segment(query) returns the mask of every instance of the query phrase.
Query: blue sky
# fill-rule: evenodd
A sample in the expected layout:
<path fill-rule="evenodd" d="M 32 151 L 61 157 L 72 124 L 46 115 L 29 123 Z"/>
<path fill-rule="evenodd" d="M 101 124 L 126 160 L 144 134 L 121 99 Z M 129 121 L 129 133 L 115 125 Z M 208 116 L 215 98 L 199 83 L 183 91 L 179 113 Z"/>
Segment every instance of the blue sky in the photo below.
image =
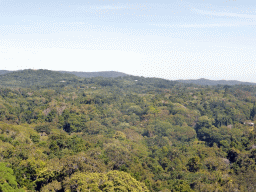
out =
<path fill-rule="evenodd" d="M 135 75 L 150 77 L 158 77 L 172 80 L 181 79 L 191 79 L 206 78 L 215 80 L 220 79 L 256 82 L 256 1 L 250 0 L 157 0 L 85 0 L 59 0 L 53 1 L 43 0 L 0 0 L 0 70 L 41 69 L 76 71 L 108 71 L 113 70 Z"/>

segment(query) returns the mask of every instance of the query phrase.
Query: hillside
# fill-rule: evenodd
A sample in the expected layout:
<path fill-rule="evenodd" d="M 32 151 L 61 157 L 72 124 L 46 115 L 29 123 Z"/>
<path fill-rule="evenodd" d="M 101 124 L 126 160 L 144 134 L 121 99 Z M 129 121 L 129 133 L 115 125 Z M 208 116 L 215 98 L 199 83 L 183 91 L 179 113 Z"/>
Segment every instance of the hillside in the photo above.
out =
<path fill-rule="evenodd" d="M 175 85 L 180 83 L 173 81 L 166 80 L 158 78 L 148 78 L 132 76 L 124 75 L 126 76 L 110 77 L 102 77 L 102 76 L 83 78 L 85 77 L 78 77 L 73 74 L 65 72 L 59 72 L 47 70 L 41 70 L 27 70 L 17 71 L 10 73 L 5 74 L 0 76 L 0 86 L 9 87 L 28 87 L 32 88 L 39 87 L 45 88 L 54 87 L 73 86 L 74 87 L 79 86 L 83 87 L 87 83 L 91 84 L 93 87 L 98 86 L 116 86 L 121 88 L 124 87 L 128 87 L 133 86 L 134 88 L 138 88 L 142 86 L 142 85 L 148 87 L 169 88 Z M 115 72 L 99 72 L 98 75 L 102 74 L 106 76 L 114 76 L 114 74 L 118 75 L 121 73 Z"/>
<path fill-rule="evenodd" d="M 244 82 L 232 80 L 233 81 L 223 80 L 212 80 L 201 78 L 202 79 L 192 80 L 176 80 L 179 82 L 192 84 L 203 85 L 214 85 L 212 86 L 217 85 L 240 85 L 238 84 L 245 85 L 256 85 L 256 83 Z"/>
<path fill-rule="evenodd" d="M 119 77 L 128 76 L 127 74 L 119 72 L 114 71 L 110 71 L 94 72 L 83 72 L 67 71 L 60 71 L 58 72 L 64 73 L 68 73 L 73 74 L 79 77 L 87 78 L 96 77 L 113 77 L 111 78 Z"/>
<path fill-rule="evenodd" d="M 13 71 L 4 70 L 0 70 L 0 75 L 3 75 L 8 73 L 12 73 Z"/>
<path fill-rule="evenodd" d="M 246 85 L 238 85 L 228 86 L 224 85 L 212 86 L 207 86 L 188 84 L 156 78 L 149 78 L 130 76 L 111 78 L 98 77 L 80 78 L 72 74 L 67 74 L 45 70 L 24 70 L 18 72 L 2 75 L 0 93 L 0 191 L 6 192 L 13 191 L 27 192 L 68 191 L 103 191 L 174 192 L 225 191 L 252 192 L 256 191 L 256 130 L 252 125 L 256 123 L 256 86 Z"/>
<path fill-rule="evenodd" d="M 65 74 L 48 70 L 41 70 L 43 69 L 37 70 L 29 70 L 31 69 L 27 70 L 15 71 L 10 73 L 6 73 L 2 75 L 0 75 L 0 85 L 3 86 L 17 87 L 21 87 L 42 86 L 46 86 L 48 85 L 59 84 L 60 82 L 64 82 L 78 78 L 74 75 L 70 74 Z"/>
<path fill-rule="evenodd" d="M 79 78 L 91 78 L 95 77 L 114 78 L 120 77 L 131 76 L 129 75 L 121 72 L 111 71 L 91 72 L 86 72 L 66 71 L 51 71 L 53 76 L 52 76 L 48 74 L 46 79 L 50 80 L 50 82 L 54 82 L 52 81 L 55 77 L 54 76 L 58 76 L 59 79 L 55 82 L 64 78 L 64 77 L 68 78 L 72 76 L 66 75 L 68 76 L 62 75 L 57 75 L 58 72 L 64 74 L 70 74 L 74 75 Z M 231 85 L 229 86 L 236 85 L 256 85 L 256 83 L 248 82 L 243 82 L 234 80 L 230 81 L 226 80 L 212 80 L 201 78 L 202 79 L 192 80 L 174 80 L 177 82 L 189 84 L 201 85 L 205 86 L 206 85 L 210 86 L 223 85 Z M 32 70 L 28 69 L 30 70 L 12 71 L 4 70 L 0 70 L 0 77 L 5 74 L 12 73 L 23 72 L 19 74 L 22 76 L 25 72 L 23 71 L 27 71 L 30 73 L 34 71 L 46 71 L 50 72 L 50 70 Z M 8 84 L 8 83 L 5 84 L 11 86 L 14 85 L 22 85 L 14 81 L 12 81 L 13 83 Z M 15 75 L 10 75 L 12 76 L 6 77 L 12 79 L 12 78 L 16 78 L 19 76 Z M 5 82 L 5 78 L 3 78 L 3 82 Z M 31 87 L 32 84 L 27 85 Z M 46 83 L 46 81 L 42 81 L 45 82 L 43 83 L 42 84 Z M 38 82 L 38 80 L 35 81 Z"/>
<path fill-rule="evenodd" d="M 57 72 L 76 75 L 78 77 L 88 78 L 95 77 L 112 77 L 110 78 L 121 77 L 127 76 L 129 75 L 121 72 L 111 71 L 92 72 L 84 72 L 68 71 L 54 71 Z M 4 74 L 16 72 L 23 71 L 36 71 L 38 70 L 25 69 L 27 70 L 12 71 L 4 70 L 0 70 L 0 75 L 4 75 Z M 40 70 L 42 70 L 41 68 Z"/>

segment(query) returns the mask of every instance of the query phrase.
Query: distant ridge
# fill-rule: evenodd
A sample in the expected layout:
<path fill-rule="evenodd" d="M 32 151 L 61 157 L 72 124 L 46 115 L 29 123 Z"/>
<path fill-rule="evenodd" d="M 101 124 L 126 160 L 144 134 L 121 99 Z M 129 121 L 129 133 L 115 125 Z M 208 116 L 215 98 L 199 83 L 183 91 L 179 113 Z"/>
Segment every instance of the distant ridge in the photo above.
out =
<path fill-rule="evenodd" d="M 53 80 L 53 79 L 58 80 L 56 79 L 61 80 L 68 79 L 76 77 L 85 78 L 99 77 L 112 78 L 128 76 L 131 76 L 122 72 L 112 71 L 88 72 L 65 71 L 55 71 L 39 69 L 39 70 L 26 69 L 24 70 L 12 71 L 4 70 L 0 70 L 0 80 L 3 82 L 0 84 L 4 84 L 3 83 L 7 85 L 10 80 L 17 81 L 18 79 L 19 83 L 18 82 L 17 85 L 21 83 L 20 79 L 20 76 L 26 76 L 23 80 L 28 79 L 32 80 L 32 78 L 35 82 L 30 82 L 30 84 L 34 84 L 36 81 L 38 84 L 40 80 L 43 81 L 36 78 L 44 76 L 45 77 L 44 82 L 48 81 L 49 82 Z M 190 84 L 203 85 L 203 86 L 208 85 L 212 86 L 221 85 L 256 85 L 256 83 L 248 82 L 243 82 L 235 80 L 211 80 L 203 78 L 199 79 L 195 79 L 197 80 L 192 79 L 188 80 L 174 80 L 177 82 Z M 35 73 L 32 72 L 37 72 Z"/>
<path fill-rule="evenodd" d="M 185 83 L 201 85 L 212 85 L 212 86 L 220 84 L 218 85 L 240 85 L 238 84 L 245 85 L 256 85 L 256 83 L 247 82 L 243 82 L 234 80 L 212 80 L 201 78 L 202 79 L 192 80 L 177 80 L 177 82 Z"/>
<path fill-rule="evenodd" d="M 59 71 L 57 72 L 64 73 L 69 73 L 75 75 L 79 77 L 87 78 L 96 77 L 113 77 L 111 78 L 120 77 L 127 76 L 129 75 L 121 72 L 111 71 L 92 72 L 83 72 L 67 71 Z"/>
<path fill-rule="evenodd" d="M 59 72 L 41 69 L 37 70 L 25 69 L 27 70 L 11 71 L 11 72 L 0 75 L 0 85 L 3 86 L 30 87 L 30 86 L 49 85 L 63 81 L 65 82 L 71 80 L 78 77 L 72 74 L 64 74 Z"/>
<path fill-rule="evenodd" d="M 0 70 L 0 75 L 4 75 L 5 74 L 14 72 L 15 71 L 2 70 Z"/>
<path fill-rule="evenodd" d="M 57 72 L 70 74 L 77 75 L 75 76 L 84 78 L 99 77 L 111 77 L 113 78 L 118 77 L 122 77 L 127 76 L 129 75 L 121 72 L 113 71 L 108 71 L 92 72 L 84 72 L 68 71 L 54 71 L 52 72 Z M 24 70 L 12 71 L 4 70 L 0 70 L 0 75 L 9 74 L 7 73 L 12 73 L 20 71 L 27 71 L 25 70 L 31 71 L 31 69 L 26 69 Z M 43 69 L 38 69 L 41 70 Z M 47 70 L 50 71 L 52 70 Z"/>
<path fill-rule="evenodd" d="M 31 69 L 24 69 L 26 70 L 8 71 L 0 71 L 0 86 L 19 87 L 27 87 L 38 86 L 42 87 L 43 86 L 47 87 L 52 86 L 59 86 L 70 85 L 78 82 L 82 82 L 84 78 L 98 77 L 113 78 L 123 76 L 130 76 L 124 73 L 112 71 L 94 72 L 80 72 L 58 71 L 54 71 L 42 69 L 35 70 Z M 107 83 L 103 83 L 108 80 L 101 80 L 103 81 L 102 85 Z"/>

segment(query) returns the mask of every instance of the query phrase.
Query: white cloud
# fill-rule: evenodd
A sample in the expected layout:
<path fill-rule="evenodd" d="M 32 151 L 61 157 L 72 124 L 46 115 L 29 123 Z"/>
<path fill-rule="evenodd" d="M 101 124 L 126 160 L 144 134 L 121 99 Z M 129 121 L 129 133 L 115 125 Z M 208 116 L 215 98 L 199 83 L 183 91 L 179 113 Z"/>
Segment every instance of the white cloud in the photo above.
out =
<path fill-rule="evenodd" d="M 109 5 L 105 6 L 101 6 L 89 7 L 93 9 L 103 10 L 110 9 L 114 10 L 119 9 L 124 9 L 128 7 L 122 6 L 118 6 Z"/>
<path fill-rule="evenodd" d="M 200 14 L 207 15 L 219 16 L 222 17 L 222 16 L 229 17 L 235 17 L 247 19 L 252 19 L 256 20 L 256 15 L 244 14 L 233 13 L 223 12 L 218 12 L 208 11 L 197 9 L 192 9 L 192 11 L 194 11 Z"/>
<path fill-rule="evenodd" d="M 221 27 L 233 27 L 250 26 L 255 26 L 256 24 L 256 22 L 232 22 L 234 23 L 228 22 L 230 23 L 224 22 L 226 23 L 222 22 L 224 23 L 211 23 L 195 24 L 184 24 L 180 25 L 174 24 L 176 25 L 172 24 L 149 24 L 152 25 L 160 27 L 171 27 L 188 28 L 204 28 Z"/>
<path fill-rule="evenodd" d="M 97 5 L 99 6 L 83 6 L 77 7 L 77 10 L 89 11 L 90 10 L 117 10 L 122 9 L 126 9 L 129 7 L 124 6 L 108 5 L 103 6 Z"/>

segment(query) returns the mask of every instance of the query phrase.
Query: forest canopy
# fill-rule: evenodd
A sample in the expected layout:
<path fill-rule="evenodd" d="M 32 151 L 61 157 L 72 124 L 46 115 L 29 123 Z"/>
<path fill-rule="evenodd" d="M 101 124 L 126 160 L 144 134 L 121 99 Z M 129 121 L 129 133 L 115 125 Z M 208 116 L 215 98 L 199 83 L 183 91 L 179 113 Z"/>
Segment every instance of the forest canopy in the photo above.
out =
<path fill-rule="evenodd" d="M 0 191 L 140 191 L 240 191 L 256 191 L 256 136 L 254 126 L 256 122 L 256 85 L 199 85 L 155 78 L 147 78 L 134 76 L 104 77 L 94 77 L 86 78 L 64 73 L 42 70 L 26 70 L 17 72 L 0 75 Z"/>

